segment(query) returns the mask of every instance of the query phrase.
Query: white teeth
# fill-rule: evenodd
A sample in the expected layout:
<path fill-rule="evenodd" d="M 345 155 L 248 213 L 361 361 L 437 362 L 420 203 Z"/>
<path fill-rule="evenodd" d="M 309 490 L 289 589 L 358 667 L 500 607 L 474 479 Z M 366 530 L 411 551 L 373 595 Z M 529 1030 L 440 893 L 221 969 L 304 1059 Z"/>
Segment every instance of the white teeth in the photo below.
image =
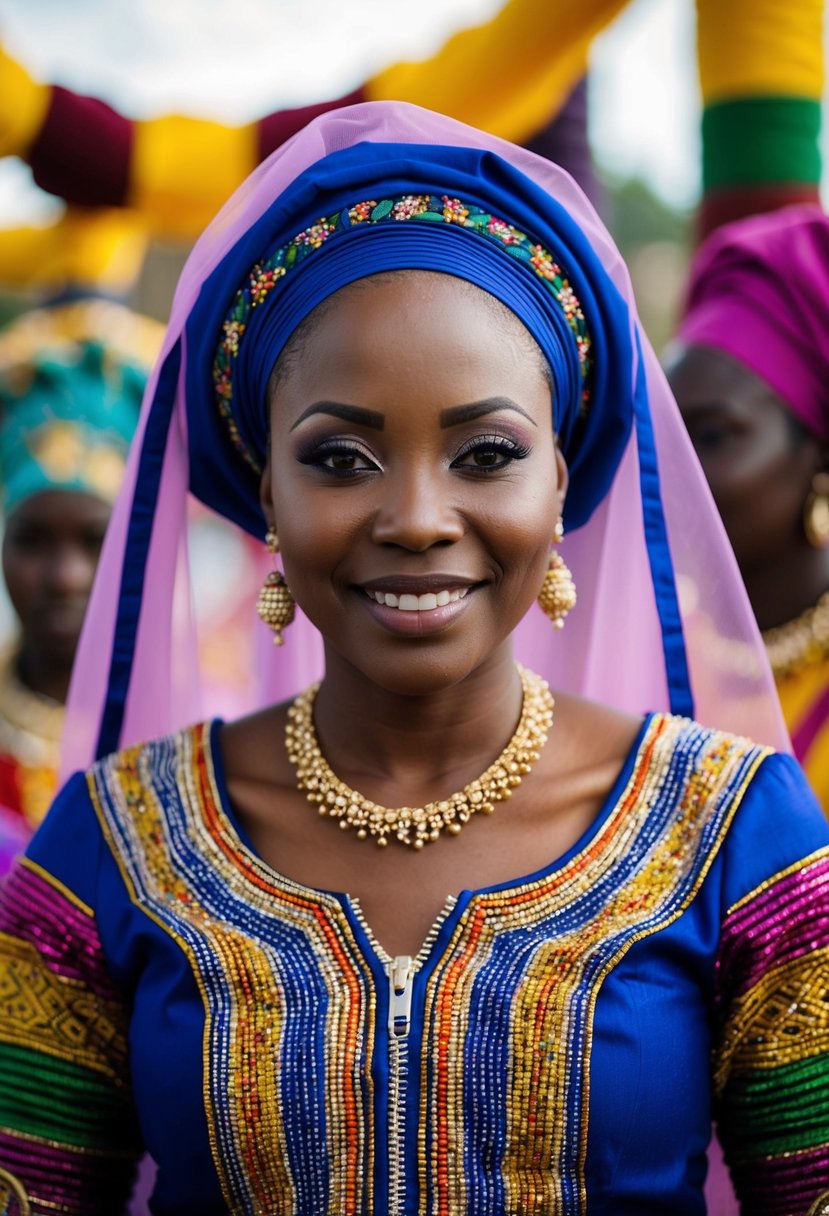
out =
<path fill-rule="evenodd" d="M 379 604 L 408 612 L 427 611 L 455 602 L 465 597 L 468 592 L 469 588 L 465 587 L 460 589 L 451 590 L 442 590 L 437 593 L 426 593 L 419 595 L 405 593 L 398 596 L 393 593 L 387 593 L 380 591 L 369 591 L 368 594 Z"/>

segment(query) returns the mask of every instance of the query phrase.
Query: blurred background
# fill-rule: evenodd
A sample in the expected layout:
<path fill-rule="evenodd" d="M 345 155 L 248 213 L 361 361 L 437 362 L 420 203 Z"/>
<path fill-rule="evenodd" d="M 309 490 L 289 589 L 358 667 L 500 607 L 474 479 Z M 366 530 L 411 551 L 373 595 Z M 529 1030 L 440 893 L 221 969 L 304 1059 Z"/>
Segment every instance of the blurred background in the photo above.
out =
<path fill-rule="evenodd" d="M 9 52 L 35 76 L 105 100 L 123 112 L 140 119 L 177 111 L 239 124 L 271 111 L 345 93 L 388 63 L 430 56 L 454 30 L 489 20 L 502 0 L 421 0 L 411 5 L 388 4 L 387 0 L 314 0 L 130 0 L 0 0 L 0 32 Z M 670 333 L 687 257 L 690 218 L 700 193 L 700 98 L 695 51 L 696 26 L 693 0 L 633 0 L 592 45 L 588 85 L 589 139 L 605 189 L 604 216 L 631 267 L 645 326 L 658 349 Z M 46 222 L 60 209 L 60 201 L 34 187 L 30 170 L 12 157 L 0 162 L 0 227 Z M 157 317 L 164 317 L 181 258 L 182 245 L 155 241 L 131 302 Z M 6 314 L 17 306 L 14 298 L 2 302 Z"/>

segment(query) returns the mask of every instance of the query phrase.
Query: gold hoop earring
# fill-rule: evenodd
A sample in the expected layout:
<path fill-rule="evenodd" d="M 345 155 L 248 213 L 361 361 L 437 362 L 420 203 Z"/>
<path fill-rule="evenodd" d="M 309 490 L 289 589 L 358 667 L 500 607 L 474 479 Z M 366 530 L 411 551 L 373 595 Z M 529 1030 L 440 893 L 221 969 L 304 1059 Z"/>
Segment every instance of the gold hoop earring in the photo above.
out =
<path fill-rule="evenodd" d="M 295 601 L 283 575 L 279 570 L 274 569 L 267 576 L 257 598 L 256 610 L 260 618 L 273 632 L 275 645 L 280 646 L 284 643 L 283 630 L 293 622 L 295 614 Z M 269 528 L 266 538 L 267 551 L 273 555 L 279 552 L 278 538 L 275 529 Z"/>
<path fill-rule="evenodd" d="M 803 526 L 806 537 L 810 545 L 818 550 L 829 546 L 829 473 L 819 473 L 814 476 L 811 490 L 804 505 L 803 514 Z"/>
<path fill-rule="evenodd" d="M 574 608 L 577 601 L 575 584 L 570 571 L 558 552 L 553 551 L 550 556 L 548 569 L 538 596 L 539 605 L 558 630 L 564 627 L 564 617 Z M 559 518 L 554 531 L 554 543 L 559 543 L 563 538 L 563 524 Z"/>

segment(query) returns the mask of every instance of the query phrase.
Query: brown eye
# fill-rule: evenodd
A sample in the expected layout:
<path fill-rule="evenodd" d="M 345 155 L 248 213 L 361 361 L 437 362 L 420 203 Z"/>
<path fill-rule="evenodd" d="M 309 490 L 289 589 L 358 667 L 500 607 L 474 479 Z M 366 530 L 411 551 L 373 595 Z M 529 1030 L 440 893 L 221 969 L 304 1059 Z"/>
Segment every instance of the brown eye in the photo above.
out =
<path fill-rule="evenodd" d="M 489 473 L 507 469 L 513 461 L 524 459 L 529 454 L 530 448 L 518 443 L 504 435 L 478 436 L 465 445 L 452 462 L 453 467 L 468 472 Z"/>
<path fill-rule="evenodd" d="M 332 477 L 349 478 L 380 471 L 378 459 L 353 441 L 338 440 L 315 443 L 307 450 L 300 450 L 297 457 L 300 463 L 317 469 L 322 473 Z"/>

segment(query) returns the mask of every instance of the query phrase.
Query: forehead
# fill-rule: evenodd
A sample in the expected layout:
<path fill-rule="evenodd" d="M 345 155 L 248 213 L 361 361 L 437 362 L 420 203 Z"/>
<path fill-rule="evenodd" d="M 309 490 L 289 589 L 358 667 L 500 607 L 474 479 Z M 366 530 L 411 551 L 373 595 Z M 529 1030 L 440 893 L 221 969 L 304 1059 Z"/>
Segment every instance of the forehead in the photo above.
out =
<path fill-rule="evenodd" d="M 45 528 L 54 533 L 89 527 L 106 527 L 111 511 L 111 504 L 99 497 L 82 490 L 50 489 L 33 494 L 16 505 L 8 515 L 7 526 L 12 529 L 19 526 Z"/>
<path fill-rule="evenodd" d="M 778 402 L 781 408 L 785 408 L 765 381 L 733 356 L 716 348 L 693 345 L 679 351 L 665 368 L 673 392 L 682 411 L 712 405 L 736 408 L 761 408 L 767 403 Z"/>
<path fill-rule="evenodd" d="M 397 270 L 366 277 L 339 289 L 308 316 L 289 341 L 277 365 L 299 366 L 311 373 L 334 357 L 342 370 L 367 362 L 385 363 L 390 357 L 405 363 L 411 350 L 440 352 L 445 358 L 452 354 L 476 361 L 487 355 L 485 362 L 526 363 L 529 356 L 539 368 L 547 367 L 539 346 L 521 321 L 502 302 L 474 284 L 450 274 L 418 270 Z"/>

